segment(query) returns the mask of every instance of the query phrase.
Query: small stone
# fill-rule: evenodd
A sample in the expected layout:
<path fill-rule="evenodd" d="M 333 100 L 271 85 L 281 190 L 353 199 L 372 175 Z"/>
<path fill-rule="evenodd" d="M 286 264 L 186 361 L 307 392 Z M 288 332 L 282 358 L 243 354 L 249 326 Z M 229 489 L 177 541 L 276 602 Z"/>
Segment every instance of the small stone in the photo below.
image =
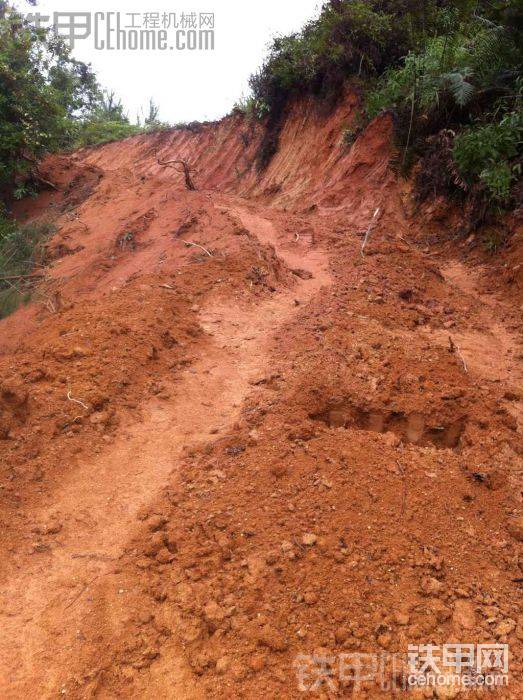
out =
<path fill-rule="evenodd" d="M 256 654 L 251 656 L 248 662 L 249 666 L 253 671 L 258 672 L 264 669 L 266 665 L 266 656 L 261 654 Z"/>
<path fill-rule="evenodd" d="M 302 543 L 306 546 L 313 546 L 317 541 L 317 536 L 311 533 L 307 533 L 303 535 L 302 539 Z"/>
<path fill-rule="evenodd" d="M 317 603 L 318 599 L 318 597 L 316 593 L 312 591 L 306 591 L 304 595 L 304 600 L 307 605 L 313 605 Z"/>
<path fill-rule="evenodd" d="M 494 634 L 497 638 L 504 637 L 510 634 L 516 627 L 516 622 L 512 619 L 508 618 L 503 620 L 496 626 L 494 630 Z"/>
<path fill-rule="evenodd" d="M 167 520 L 164 516 L 158 515 L 152 515 L 147 522 L 147 527 L 151 532 L 155 532 L 159 530 L 166 524 Z"/>
<path fill-rule="evenodd" d="M 377 641 L 380 646 L 385 649 L 389 647 L 392 640 L 392 636 L 388 633 L 383 633 L 385 634 L 382 634 L 377 637 Z"/>
<path fill-rule="evenodd" d="M 258 634 L 258 642 L 259 644 L 267 647 L 273 651 L 284 651 L 288 648 L 288 644 L 282 634 L 276 629 L 269 625 L 267 625 L 261 629 Z"/>
<path fill-rule="evenodd" d="M 410 621 L 410 617 L 409 614 L 400 612 L 401 611 L 398 611 L 394 613 L 394 618 L 397 624 L 403 626 L 404 626 L 408 625 Z"/>
<path fill-rule="evenodd" d="M 164 546 L 166 542 L 166 537 L 165 533 L 161 532 L 155 532 L 146 544 L 144 548 L 144 553 L 149 556 L 156 556 L 158 553 Z"/>
<path fill-rule="evenodd" d="M 444 587 L 442 583 L 438 580 L 432 577 L 426 577 L 422 580 L 421 587 L 422 592 L 426 595 L 437 595 L 442 591 Z"/>
<path fill-rule="evenodd" d="M 213 627 L 217 627 L 224 620 L 226 616 L 226 611 L 218 605 L 215 601 L 211 601 L 205 606 L 204 611 L 204 617 L 207 622 Z"/>
<path fill-rule="evenodd" d="M 230 659 L 226 656 L 224 656 L 219 658 L 216 662 L 216 672 L 221 675 L 225 674 L 228 670 L 230 666 Z"/>
<path fill-rule="evenodd" d="M 393 448 L 398 447 L 401 441 L 398 435 L 390 431 L 389 431 L 382 434 L 382 438 L 386 445 Z"/>
<path fill-rule="evenodd" d="M 334 632 L 334 637 L 337 644 L 341 645 L 351 636 L 351 632 L 349 628 L 343 626 L 338 628 Z"/>
<path fill-rule="evenodd" d="M 476 619 L 473 604 L 468 600 L 464 600 L 460 599 L 455 602 L 452 618 L 453 625 L 458 629 L 473 630 L 476 625 Z"/>
<path fill-rule="evenodd" d="M 174 555 L 164 546 L 156 555 L 156 560 L 161 564 L 168 564 L 174 559 Z"/>

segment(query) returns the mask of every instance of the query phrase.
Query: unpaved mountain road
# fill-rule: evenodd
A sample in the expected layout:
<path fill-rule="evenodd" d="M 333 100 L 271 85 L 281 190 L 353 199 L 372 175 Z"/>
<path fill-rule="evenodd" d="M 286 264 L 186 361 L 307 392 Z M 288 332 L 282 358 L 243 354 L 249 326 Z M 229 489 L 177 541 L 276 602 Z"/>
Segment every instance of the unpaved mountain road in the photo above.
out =
<path fill-rule="evenodd" d="M 327 118 L 310 103 L 295 104 L 282 127 L 279 151 L 262 174 L 253 165 L 259 137 L 239 115 L 196 129 L 176 129 L 47 159 L 41 172 L 59 188 L 19 204 L 21 217 L 53 216 L 58 232 L 48 243 L 49 263 L 39 297 L 0 324 L 0 696 L 8 698 L 299 698 L 296 661 L 315 654 L 334 658 L 333 673 L 324 678 L 332 696 L 376 699 L 429 696 L 429 691 L 404 692 L 407 646 L 455 642 L 510 645 L 509 685 L 495 694 L 504 700 L 521 697 L 523 685 L 522 547 L 521 330 L 520 246 L 515 235 L 493 256 L 471 247 L 443 222 L 430 219 L 422 206 L 409 214 L 403 184 L 390 169 L 392 125 L 387 115 L 374 120 L 350 148 L 340 147 L 340 135 L 354 116 L 359 97 L 350 93 Z M 355 688 L 339 674 L 339 661 L 349 652 L 400 663 Z M 186 191 L 178 173 L 158 166 L 157 155 L 194 162 L 197 191 Z M 362 256 L 362 238 L 378 205 L 381 214 Z M 453 687 L 433 690 L 432 698 L 458 697 Z M 44 300 L 60 300 L 54 311 Z"/>
<path fill-rule="evenodd" d="M 182 453 L 201 446 L 229 430 L 237 419 L 244 401 L 256 380 L 270 369 L 269 343 L 274 332 L 289 320 L 299 304 L 305 304 L 321 287 L 330 283 L 327 258 L 318 248 L 312 249 L 308 243 L 285 240 L 270 221 L 236 205 L 231 211 L 262 244 L 274 246 L 278 256 L 291 268 L 301 268 L 311 274 L 309 279 L 296 278 L 295 286 L 252 308 L 243 309 L 234 304 L 213 305 L 198 310 L 198 319 L 208 337 L 201 356 L 175 385 L 167 388 L 175 395 L 173 399 L 151 401 L 144 407 L 144 419 L 123 428 L 114 443 L 94 459 L 85 459 L 53 494 L 51 502 L 33 516 L 37 522 L 60 523 L 59 543 L 43 564 L 37 556 L 15 576 L 9 577 L 0 590 L 2 617 L 0 644 L 0 695 L 5 698 L 55 697 L 64 680 L 64 668 L 75 663 L 72 657 L 82 621 L 99 602 L 100 585 L 114 570 L 126 544 L 131 537 L 140 511 L 154 503 L 176 473 Z M 170 679 L 173 697 L 185 697 L 187 681 L 181 667 Z"/>

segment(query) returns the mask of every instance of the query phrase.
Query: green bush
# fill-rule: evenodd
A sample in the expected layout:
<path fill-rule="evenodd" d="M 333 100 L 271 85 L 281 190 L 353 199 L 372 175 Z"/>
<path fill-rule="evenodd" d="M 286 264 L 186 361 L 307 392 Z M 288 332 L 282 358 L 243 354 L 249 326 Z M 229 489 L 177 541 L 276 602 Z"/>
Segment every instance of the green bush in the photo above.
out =
<path fill-rule="evenodd" d="M 0 2 L 0 198 L 8 201 L 14 189 L 30 176 L 38 159 L 46 152 L 60 148 L 69 142 L 74 119 L 89 110 L 99 90 L 94 75 L 88 66 L 73 59 L 62 41 L 50 31 L 35 28 L 24 21 L 16 11 L 5 2 Z"/>
<path fill-rule="evenodd" d="M 488 188 L 490 196 L 497 201 L 506 202 L 509 198 L 511 185 L 521 174 L 516 164 L 511 163 L 521 150 L 523 135 L 523 113 L 519 111 L 506 114 L 499 123 L 490 123 L 466 128 L 456 136 L 453 149 L 453 157 L 457 167 L 464 180 L 471 186 L 477 181 L 481 181 Z"/>
<path fill-rule="evenodd" d="M 76 133 L 73 148 L 98 145 L 113 141 L 121 140 L 126 138 L 143 132 L 142 127 L 132 124 L 119 121 L 103 121 L 93 120 L 80 124 Z"/>

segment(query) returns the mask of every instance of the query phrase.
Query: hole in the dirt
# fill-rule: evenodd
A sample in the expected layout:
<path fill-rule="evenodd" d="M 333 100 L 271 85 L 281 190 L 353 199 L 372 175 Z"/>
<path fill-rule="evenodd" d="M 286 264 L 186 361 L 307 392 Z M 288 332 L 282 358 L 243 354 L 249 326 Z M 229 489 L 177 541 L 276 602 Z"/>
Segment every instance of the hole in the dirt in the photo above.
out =
<path fill-rule="evenodd" d="M 438 448 L 456 448 L 459 444 L 466 422 L 464 417 L 443 424 L 433 421 L 430 417 L 416 412 L 408 414 L 395 411 L 369 411 L 350 405 L 343 404 L 328 406 L 321 412 L 311 415 L 312 419 L 321 421 L 332 427 L 353 427 L 363 430 L 377 432 L 393 432 L 406 442 L 422 446 L 434 445 Z"/>

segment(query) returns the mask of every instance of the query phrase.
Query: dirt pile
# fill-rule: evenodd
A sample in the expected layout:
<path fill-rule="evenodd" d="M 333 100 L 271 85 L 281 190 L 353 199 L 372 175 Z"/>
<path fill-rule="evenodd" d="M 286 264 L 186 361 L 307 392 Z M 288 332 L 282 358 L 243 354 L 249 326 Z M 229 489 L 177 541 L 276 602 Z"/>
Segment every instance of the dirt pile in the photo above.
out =
<path fill-rule="evenodd" d="M 350 94 L 331 117 L 320 117 L 311 101 L 289 113 L 275 158 L 261 177 L 252 165 L 260 133 L 238 116 L 193 130 L 138 137 L 46 162 L 45 173 L 60 189 L 19 207 L 30 216 L 52 215 L 60 229 L 49 243 L 50 267 L 36 301 L 1 323 L 0 423 L 2 544 L 0 682 L 3 697 L 28 697 L 37 687 L 39 697 L 300 697 L 300 668 L 312 684 L 318 669 L 302 667 L 311 656 L 328 657 L 319 696 L 376 698 L 402 694 L 406 667 L 390 668 L 392 654 L 405 659 L 408 644 L 510 644 L 510 681 L 495 697 L 521 697 L 523 646 L 521 530 L 521 299 L 515 246 L 491 263 L 483 256 L 467 264 L 468 245 L 447 247 L 444 230 L 407 207 L 406 189 L 390 170 L 390 119 L 379 119 L 349 148 L 341 144 L 342 129 L 352 121 L 357 100 Z M 339 672 L 341 654 L 372 654 L 387 661 L 381 673 L 355 685 Z M 185 190 L 182 176 L 157 160 L 184 159 L 195 169 L 196 192 Z M 459 688 L 409 690 L 409 697 L 457 697 Z M 377 222 L 362 253 L 362 239 L 377 208 Z"/>

